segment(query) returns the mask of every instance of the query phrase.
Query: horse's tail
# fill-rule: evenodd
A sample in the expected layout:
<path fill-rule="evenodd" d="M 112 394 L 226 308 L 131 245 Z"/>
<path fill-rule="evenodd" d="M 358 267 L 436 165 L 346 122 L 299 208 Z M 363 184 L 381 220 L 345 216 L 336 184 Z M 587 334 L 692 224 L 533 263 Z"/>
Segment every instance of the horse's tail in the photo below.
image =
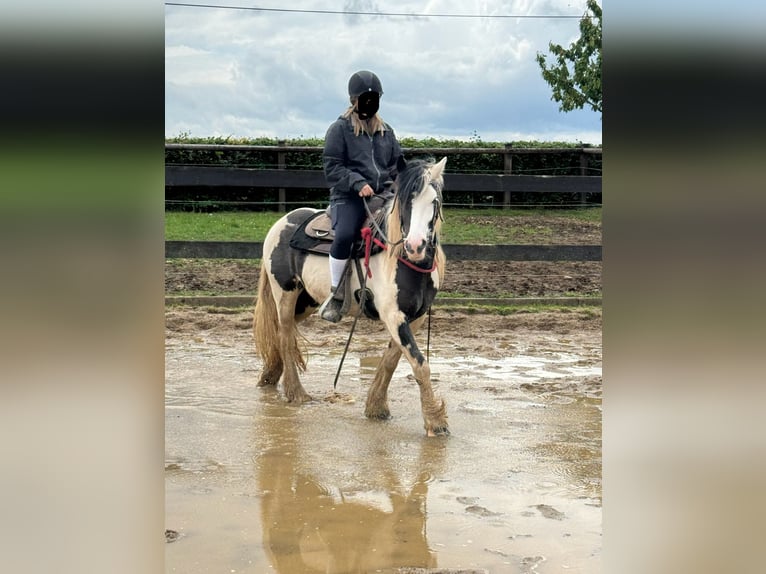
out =
<path fill-rule="evenodd" d="M 301 372 L 306 370 L 306 362 L 298 342 L 298 331 L 294 317 L 290 317 L 289 325 L 288 344 L 286 349 L 280 349 L 280 321 L 276 303 L 269 279 L 269 273 L 264 261 L 260 267 L 257 298 L 254 312 L 253 327 L 256 349 L 263 362 L 265 371 L 283 363 L 283 359 L 292 361 Z M 281 356 L 284 350 L 285 356 Z"/>
<path fill-rule="evenodd" d="M 261 265 L 259 276 L 258 289 L 253 321 L 253 327 L 256 349 L 266 368 L 279 364 L 281 360 L 279 345 L 279 319 L 275 300 L 272 292 L 265 261 Z"/>

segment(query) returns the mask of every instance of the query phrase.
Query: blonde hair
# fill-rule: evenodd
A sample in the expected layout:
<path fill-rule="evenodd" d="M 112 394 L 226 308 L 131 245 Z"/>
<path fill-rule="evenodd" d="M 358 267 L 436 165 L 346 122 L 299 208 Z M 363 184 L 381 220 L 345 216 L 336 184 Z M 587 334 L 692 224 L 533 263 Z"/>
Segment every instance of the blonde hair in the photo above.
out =
<path fill-rule="evenodd" d="M 350 118 L 353 126 L 355 136 L 359 136 L 361 132 L 371 135 L 379 131 L 382 133 L 385 132 L 385 123 L 378 113 L 367 120 L 360 120 L 357 114 L 353 113 L 356 105 L 357 98 L 353 98 L 349 107 L 344 113 L 342 117 L 345 118 Z"/>

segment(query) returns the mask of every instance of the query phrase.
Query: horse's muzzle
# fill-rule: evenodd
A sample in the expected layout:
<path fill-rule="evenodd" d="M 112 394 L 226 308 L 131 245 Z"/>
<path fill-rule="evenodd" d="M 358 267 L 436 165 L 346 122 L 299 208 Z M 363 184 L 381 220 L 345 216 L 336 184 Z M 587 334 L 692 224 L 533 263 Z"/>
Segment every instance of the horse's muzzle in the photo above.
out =
<path fill-rule="evenodd" d="M 413 262 L 418 262 L 423 260 L 426 255 L 426 246 L 427 244 L 425 239 L 413 239 L 407 238 L 404 242 L 404 249 L 408 258 Z"/>

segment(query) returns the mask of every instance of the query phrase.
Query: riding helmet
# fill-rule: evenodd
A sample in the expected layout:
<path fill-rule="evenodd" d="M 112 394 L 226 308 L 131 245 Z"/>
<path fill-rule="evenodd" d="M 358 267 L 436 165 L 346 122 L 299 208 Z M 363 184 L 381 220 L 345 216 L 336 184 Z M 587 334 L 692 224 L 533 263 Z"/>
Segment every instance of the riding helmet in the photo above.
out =
<path fill-rule="evenodd" d="M 369 92 L 374 92 L 380 95 L 383 95 L 382 85 L 377 75 L 370 71 L 362 70 L 353 74 L 349 80 L 348 87 L 349 96 L 352 98 L 358 98 L 362 93 Z"/>

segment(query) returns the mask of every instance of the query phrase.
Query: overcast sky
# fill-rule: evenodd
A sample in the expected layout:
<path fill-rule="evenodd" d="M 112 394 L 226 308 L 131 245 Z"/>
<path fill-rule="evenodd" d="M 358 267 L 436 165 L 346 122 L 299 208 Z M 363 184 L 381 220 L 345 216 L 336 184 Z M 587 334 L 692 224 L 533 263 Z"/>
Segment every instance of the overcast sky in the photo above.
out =
<path fill-rule="evenodd" d="M 324 137 L 327 127 L 348 106 L 347 79 L 357 70 L 370 69 L 380 77 L 384 92 L 379 113 L 401 137 L 456 139 L 496 142 L 530 140 L 601 144 L 601 114 L 588 110 L 560 112 L 534 58 L 537 52 L 548 53 L 549 41 L 566 46 L 579 37 L 578 18 L 450 18 L 435 15 L 458 14 L 505 16 L 581 16 L 585 11 L 585 0 L 421 0 L 403 1 L 351 0 L 321 1 L 187 0 L 191 3 L 298 10 L 424 14 L 433 14 L 429 18 L 387 15 L 379 16 L 165 6 L 165 135 L 295 138 Z"/>

